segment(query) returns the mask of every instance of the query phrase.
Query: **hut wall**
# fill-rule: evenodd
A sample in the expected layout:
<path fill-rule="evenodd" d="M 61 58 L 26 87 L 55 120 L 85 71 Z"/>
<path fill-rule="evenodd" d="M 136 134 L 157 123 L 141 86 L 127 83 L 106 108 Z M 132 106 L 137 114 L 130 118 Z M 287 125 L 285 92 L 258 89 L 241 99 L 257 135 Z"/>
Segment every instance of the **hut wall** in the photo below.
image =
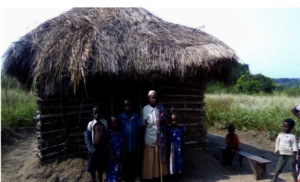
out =
<path fill-rule="evenodd" d="M 182 83 L 174 81 L 175 82 L 164 82 L 158 89 L 160 93 L 160 99 L 164 106 L 166 110 L 169 119 L 172 112 L 176 112 L 179 116 L 179 123 L 186 127 L 184 135 L 184 140 L 186 145 L 185 148 L 198 148 L 205 149 L 206 133 L 205 121 L 204 100 L 204 96 L 205 86 L 198 82 Z"/>
<path fill-rule="evenodd" d="M 80 90 L 75 96 L 71 90 L 68 94 L 60 95 L 56 95 L 45 98 L 38 94 L 38 109 L 36 118 L 37 122 L 38 135 L 37 139 L 38 151 L 38 156 L 42 161 L 52 159 L 69 156 L 76 154 L 86 154 L 87 150 L 84 139 L 84 131 L 86 130 L 88 122 L 92 120 L 92 107 L 96 104 L 100 106 L 104 119 L 109 120 L 109 116 L 113 113 L 118 114 L 123 112 L 123 100 L 128 97 L 132 99 L 134 106 L 133 110 L 141 115 L 142 107 L 148 104 L 147 94 L 150 89 L 154 89 L 158 92 L 160 100 L 166 109 L 168 118 L 171 112 L 177 112 L 180 117 L 180 123 L 186 125 L 186 129 L 184 136 L 186 148 L 205 148 L 206 133 L 205 122 L 205 113 L 203 108 L 204 104 L 204 87 L 199 83 L 181 83 L 177 81 L 168 81 L 154 84 L 146 83 L 136 83 L 132 82 L 122 83 L 104 83 L 95 87 L 87 88 L 88 94 Z"/>

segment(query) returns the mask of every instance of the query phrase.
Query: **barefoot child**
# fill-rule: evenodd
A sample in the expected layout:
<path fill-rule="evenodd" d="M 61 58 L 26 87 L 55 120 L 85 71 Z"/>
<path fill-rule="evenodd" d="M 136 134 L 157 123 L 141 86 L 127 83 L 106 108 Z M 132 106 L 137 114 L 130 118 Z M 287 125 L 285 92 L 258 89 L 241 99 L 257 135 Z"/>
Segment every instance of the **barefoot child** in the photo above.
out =
<path fill-rule="evenodd" d="M 126 169 L 125 174 L 125 182 L 130 182 L 135 181 L 136 177 L 139 173 L 138 171 L 139 165 L 138 155 L 140 139 L 141 137 L 141 131 L 143 123 L 137 113 L 133 112 L 132 107 L 132 101 L 129 99 L 125 99 L 123 105 L 124 103 L 124 110 L 125 112 L 120 114 L 118 117 L 122 130 L 125 136 L 126 146 L 126 158 L 124 168 Z"/>
<path fill-rule="evenodd" d="M 232 123 L 228 128 L 228 134 L 226 136 L 225 142 L 227 145 L 225 152 L 224 150 L 223 160 L 223 164 L 227 164 L 231 165 L 232 161 L 233 158 L 235 154 L 230 151 L 233 150 L 241 150 L 239 146 L 240 141 L 238 136 L 239 135 L 235 134 L 235 127 Z M 241 167 L 242 165 L 242 156 L 239 156 L 239 163 Z"/>
<path fill-rule="evenodd" d="M 277 179 L 282 170 L 286 164 L 291 165 L 291 172 L 295 182 L 296 182 L 296 171 L 295 166 L 297 151 L 296 141 L 295 136 L 291 132 L 295 125 L 295 121 L 291 119 L 286 119 L 283 124 L 283 132 L 279 134 L 276 140 L 276 144 L 275 151 L 276 154 L 280 155 L 276 168 L 274 176 L 272 180 L 272 182 L 276 182 Z"/>
<path fill-rule="evenodd" d="M 96 182 L 96 171 L 98 171 L 98 181 L 102 182 L 102 173 L 104 168 L 105 160 L 104 150 L 107 144 L 106 141 L 106 131 L 105 127 L 102 122 L 99 121 L 99 117 L 100 113 L 99 108 L 98 106 L 94 106 L 92 112 L 92 113 L 94 120 L 90 122 L 89 121 L 88 127 L 84 134 L 85 134 L 85 142 L 87 146 L 88 150 L 89 156 L 87 171 L 91 174 L 91 178 L 92 182 Z"/>
<path fill-rule="evenodd" d="M 170 174 L 173 181 L 177 182 L 179 173 L 181 173 L 182 154 L 183 150 L 183 135 L 184 127 L 182 126 L 178 126 L 178 116 L 176 113 L 172 113 L 171 118 L 171 126 L 168 127 L 169 142 L 167 143 L 170 143 L 169 150 L 169 156 L 170 154 L 169 161 L 169 174 Z"/>
<path fill-rule="evenodd" d="M 125 144 L 124 135 L 122 131 L 119 127 L 117 117 L 113 114 L 110 119 L 110 129 L 107 130 L 108 139 L 108 143 L 109 155 L 108 160 L 107 173 L 106 178 L 107 176 L 107 182 L 121 182 L 122 173 L 123 161 L 125 158 L 125 150 L 126 152 Z"/>

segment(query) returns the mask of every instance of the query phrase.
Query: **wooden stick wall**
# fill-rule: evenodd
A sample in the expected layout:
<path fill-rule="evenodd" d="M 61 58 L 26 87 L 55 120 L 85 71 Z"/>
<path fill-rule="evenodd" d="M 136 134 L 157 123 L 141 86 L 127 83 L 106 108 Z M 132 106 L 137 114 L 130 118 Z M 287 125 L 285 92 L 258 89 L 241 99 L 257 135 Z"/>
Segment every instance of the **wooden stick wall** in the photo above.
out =
<path fill-rule="evenodd" d="M 94 98 L 87 98 L 84 94 L 75 96 L 71 93 L 67 96 L 54 95 L 49 98 L 44 98 L 38 95 L 37 104 L 38 105 L 36 118 L 37 124 L 37 141 L 38 151 L 37 155 L 41 161 L 71 156 L 77 154 L 87 154 L 87 150 L 84 139 L 84 131 L 86 130 L 88 122 L 92 120 L 92 108 L 95 104 L 99 105 L 106 120 L 114 110 L 122 104 L 115 101 L 116 94 L 121 94 L 112 92 L 108 89 L 105 94 L 91 94 Z M 164 82 L 164 83 L 148 87 L 141 84 L 134 88 L 137 92 L 137 110 L 138 114 L 142 113 L 141 110 L 143 106 L 147 104 L 147 94 L 150 89 L 155 89 L 159 93 L 159 97 L 165 108 L 168 116 L 173 112 L 177 112 L 180 118 L 180 122 L 186 126 L 186 131 L 184 137 L 187 148 L 200 148 L 205 149 L 206 133 L 204 104 L 204 86 L 199 83 Z"/>

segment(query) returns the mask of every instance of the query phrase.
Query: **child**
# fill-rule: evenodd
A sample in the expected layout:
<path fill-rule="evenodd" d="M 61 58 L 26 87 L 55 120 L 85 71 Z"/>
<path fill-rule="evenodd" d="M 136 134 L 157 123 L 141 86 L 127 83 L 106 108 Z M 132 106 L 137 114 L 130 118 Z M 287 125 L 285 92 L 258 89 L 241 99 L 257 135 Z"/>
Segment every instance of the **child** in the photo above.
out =
<path fill-rule="evenodd" d="M 109 128 L 107 132 L 108 134 L 108 144 L 109 154 L 108 160 L 107 173 L 106 178 L 107 176 L 107 182 L 121 182 L 122 172 L 123 161 L 125 158 L 125 152 L 123 151 L 126 151 L 125 144 L 124 136 L 122 130 L 120 130 L 118 123 L 117 117 L 114 115 L 111 116 L 110 129 Z"/>
<path fill-rule="evenodd" d="M 88 127 L 84 134 L 85 134 L 85 142 L 87 146 L 88 150 L 89 156 L 87 171 L 88 172 L 90 172 L 91 176 L 92 182 L 96 182 L 96 171 L 98 171 L 98 177 L 100 182 L 102 182 L 102 173 L 104 168 L 105 160 L 104 150 L 106 146 L 106 130 L 104 125 L 99 120 L 99 111 L 100 111 L 98 106 L 94 106 L 92 112 L 92 113 L 94 120 L 90 122 L 89 121 Z"/>
<path fill-rule="evenodd" d="M 123 105 L 124 103 L 124 108 L 125 112 L 120 114 L 118 117 L 119 122 L 123 132 L 125 136 L 126 146 L 126 151 L 125 170 L 126 168 L 125 177 L 125 182 L 130 182 L 135 181 L 136 177 L 136 176 L 139 172 L 138 171 L 138 156 L 139 146 L 141 135 L 141 128 L 143 124 L 140 118 L 137 114 L 132 111 L 132 103 L 130 99 L 125 99 Z"/>
<path fill-rule="evenodd" d="M 184 145 L 183 139 L 183 135 L 184 127 L 182 126 L 178 126 L 178 116 L 176 113 L 172 113 L 171 118 L 171 126 L 168 127 L 168 133 L 170 142 L 169 151 L 170 156 L 169 165 L 169 174 L 170 174 L 173 181 L 177 182 L 179 173 L 181 173 L 182 154 L 183 150 L 183 143 Z"/>
<path fill-rule="evenodd" d="M 285 165 L 287 163 L 291 165 L 291 171 L 294 181 L 296 182 L 296 171 L 295 166 L 297 151 L 296 141 L 295 136 L 291 132 L 295 125 L 295 121 L 291 119 L 286 119 L 283 124 L 283 132 L 279 134 L 276 140 L 276 144 L 275 151 L 276 154 L 280 155 L 280 157 L 277 164 L 274 176 L 272 180 L 272 182 L 276 182 L 276 181 L 278 177 Z"/>
<path fill-rule="evenodd" d="M 227 145 L 226 149 L 223 154 L 223 164 L 227 164 L 231 165 L 232 160 L 235 154 L 230 151 L 233 150 L 241 150 L 239 146 L 240 141 L 238 136 L 239 135 L 235 134 L 235 127 L 232 123 L 228 128 L 228 134 L 226 136 L 225 142 Z M 239 163 L 241 167 L 242 165 L 242 156 L 239 156 Z"/>

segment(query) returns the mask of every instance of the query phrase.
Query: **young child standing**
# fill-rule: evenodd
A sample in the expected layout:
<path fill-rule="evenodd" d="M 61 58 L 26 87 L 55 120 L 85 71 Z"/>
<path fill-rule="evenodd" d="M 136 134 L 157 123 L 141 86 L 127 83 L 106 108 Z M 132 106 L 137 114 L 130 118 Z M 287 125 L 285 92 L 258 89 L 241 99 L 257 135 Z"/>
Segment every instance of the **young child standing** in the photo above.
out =
<path fill-rule="evenodd" d="M 241 150 L 241 148 L 239 146 L 240 141 L 238 136 L 239 135 L 235 134 L 235 127 L 232 123 L 228 128 L 228 134 L 226 136 L 225 142 L 227 145 L 226 149 L 227 150 L 223 151 L 223 164 L 227 164 L 231 165 L 232 161 L 233 158 L 235 154 L 230 151 L 233 150 Z M 241 167 L 242 165 L 242 156 L 239 156 L 239 163 Z"/>
<path fill-rule="evenodd" d="M 169 150 L 169 156 L 170 154 L 169 163 L 169 173 L 172 177 L 172 180 L 176 182 L 178 181 L 179 173 L 181 173 L 182 156 L 183 148 L 184 144 L 183 139 L 184 126 L 178 126 L 178 116 L 176 113 L 172 113 L 171 118 L 171 126 L 168 127 L 169 142 L 167 143 L 170 143 Z"/>
<path fill-rule="evenodd" d="M 291 171 L 294 181 L 296 182 L 296 171 L 295 167 L 297 151 L 296 141 L 295 136 L 291 132 L 295 125 L 295 121 L 292 119 L 286 119 L 283 124 L 283 132 L 279 134 L 276 140 L 276 144 L 275 151 L 276 154 L 280 155 L 276 168 L 274 176 L 272 180 L 272 182 L 276 182 L 277 179 L 282 170 L 286 164 L 287 163 L 292 166 L 291 167 Z"/>
<path fill-rule="evenodd" d="M 125 170 L 126 168 L 125 175 L 125 182 L 130 182 L 135 181 L 136 177 L 140 172 L 138 171 L 139 167 L 139 162 L 138 158 L 139 154 L 138 152 L 139 150 L 139 146 L 141 135 L 142 126 L 143 124 L 140 118 L 137 113 L 133 112 L 132 107 L 132 101 L 129 99 L 124 99 L 124 111 L 126 112 L 121 113 L 118 117 L 122 130 L 125 136 L 126 146 L 126 151 Z"/>
<path fill-rule="evenodd" d="M 87 171 L 91 174 L 91 178 L 92 182 L 96 182 L 96 171 L 98 171 L 98 181 L 102 182 L 102 173 L 104 169 L 105 160 L 104 149 L 105 149 L 107 144 L 106 135 L 106 131 L 105 127 L 103 123 L 99 121 L 100 111 L 99 107 L 98 106 L 94 106 L 92 112 L 92 113 L 94 120 L 90 122 L 89 122 L 87 130 L 84 132 L 85 136 L 85 142 L 87 146 L 89 155 Z"/>
<path fill-rule="evenodd" d="M 111 128 L 107 130 L 108 136 L 108 142 L 109 156 L 108 160 L 107 173 L 106 178 L 107 176 L 107 182 L 121 182 L 122 173 L 123 161 L 125 158 L 125 150 L 126 152 L 125 144 L 124 135 L 122 131 L 119 127 L 117 117 L 113 114 L 110 119 L 111 119 L 110 124 Z"/>

